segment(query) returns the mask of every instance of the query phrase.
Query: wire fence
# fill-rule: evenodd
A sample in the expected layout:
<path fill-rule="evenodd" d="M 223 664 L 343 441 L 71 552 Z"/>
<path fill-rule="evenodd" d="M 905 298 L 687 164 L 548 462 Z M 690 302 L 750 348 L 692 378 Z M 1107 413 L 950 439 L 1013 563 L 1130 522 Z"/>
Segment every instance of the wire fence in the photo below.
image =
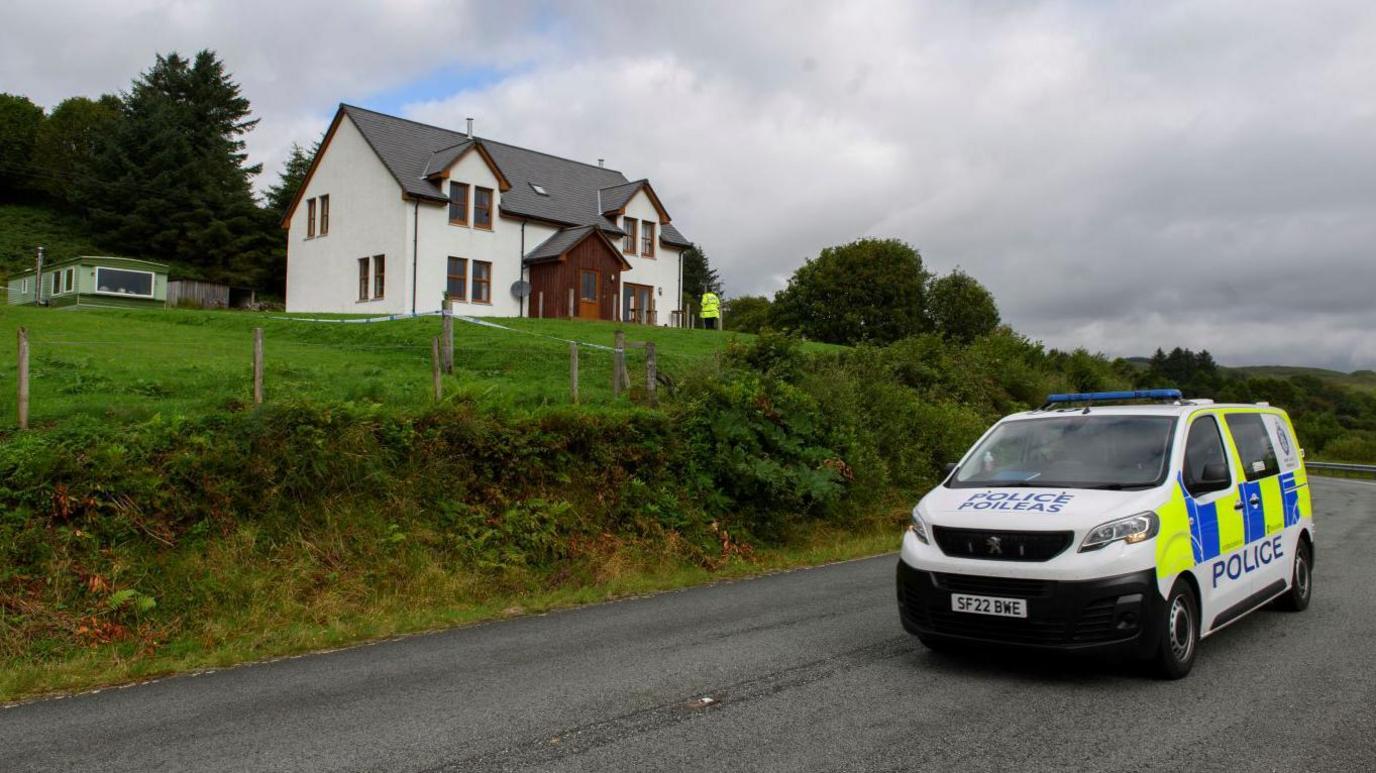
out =
<path fill-rule="evenodd" d="M 573 403 L 656 403 L 678 373 L 713 363 L 715 353 L 665 350 L 662 342 L 632 340 L 650 331 L 633 325 L 606 345 L 454 315 L 454 334 L 446 336 L 442 318 L 362 332 L 360 325 L 311 326 L 292 319 L 265 318 L 259 329 L 210 327 L 203 331 L 119 325 L 115 315 L 100 329 L 21 330 L 18 358 L 0 360 L 1 388 L 18 399 L 0 402 L 0 426 L 27 426 L 84 414 L 107 418 L 132 418 L 215 407 L 242 408 L 257 402 L 306 398 L 418 407 L 437 400 L 472 399 L 525 408 Z"/>

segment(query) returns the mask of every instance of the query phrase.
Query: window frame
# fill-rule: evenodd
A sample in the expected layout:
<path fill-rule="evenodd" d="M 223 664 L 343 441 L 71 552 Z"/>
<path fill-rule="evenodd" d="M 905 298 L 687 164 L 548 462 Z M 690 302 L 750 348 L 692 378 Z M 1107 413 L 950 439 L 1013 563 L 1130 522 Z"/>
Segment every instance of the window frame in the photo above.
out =
<path fill-rule="evenodd" d="M 76 285 L 76 269 L 73 267 L 64 270 L 63 275 L 63 294 L 74 292 Z"/>
<path fill-rule="evenodd" d="M 622 250 L 624 254 L 636 255 L 638 251 L 639 221 L 635 218 L 624 216 L 623 219 L 622 229 L 625 234 Z"/>
<path fill-rule="evenodd" d="M 373 276 L 372 281 L 373 295 L 372 299 L 376 300 L 385 298 L 385 280 L 386 258 L 385 254 L 372 255 L 372 264 Z"/>
<path fill-rule="evenodd" d="M 450 300 L 468 302 L 469 290 L 468 276 L 469 266 L 469 260 L 463 257 L 455 256 L 448 256 L 446 264 L 446 295 Z M 462 291 L 456 295 L 451 288 L 451 283 L 456 277 L 461 284 Z M 453 274 L 454 261 L 461 263 L 460 274 Z"/>
<path fill-rule="evenodd" d="M 1224 415 L 1224 423 L 1226 424 L 1243 471 L 1244 481 L 1251 482 L 1278 475 L 1281 473 L 1280 459 L 1272 442 L 1265 421 L 1260 413 L 1249 413 L 1231 412 Z M 1237 430 L 1245 422 L 1255 421 L 1256 426 L 1260 433 L 1260 438 L 1269 452 L 1270 465 L 1265 455 L 1260 460 L 1253 460 L 1250 455 L 1251 449 L 1244 447 L 1243 439 Z M 1256 461 L 1260 461 L 1265 465 L 1262 470 L 1256 470 L 1253 465 Z"/>
<path fill-rule="evenodd" d="M 494 189 L 480 186 L 473 186 L 473 214 L 472 219 L 473 227 L 486 230 L 492 230 L 495 205 L 495 194 Z M 486 206 L 479 207 L 479 199 L 485 192 L 487 201 Z M 486 218 L 485 223 L 479 221 L 479 212 L 484 214 Z"/>
<path fill-rule="evenodd" d="M 358 281 L 357 287 L 358 291 L 358 295 L 357 302 L 364 302 L 370 300 L 368 293 L 370 285 L 370 280 L 369 269 L 371 262 L 371 258 L 366 256 L 357 259 L 357 264 L 359 268 Z"/>
<path fill-rule="evenodd" d="M 53 271 L 50 275 L 52 279 L 50 283 L 50 296 L 61 295 L 61 271 Z"/>
<path fill-rule="evenodd" d="M 491 285 L 493 280 L 492 261 L 470 260 L 470 302 L 491 305 L 492 301 Z M 486 267 L 485 276 L 481 281 L 478 277 L 478 266 Z M 479 285 L 483 286 L 485 298 L 479 299 Z"/>
<path fill-rule="evenodd" d="M 307 200 L 307 228 L 306 239 L 313 239 L 316 235 L 316 199 L 313 197 Z"/>
<path fill-rule="evenodd" d="M 326 194 L 318 197 L 319 203 L 319 224 L 317 236 L 327 236 L 329 231 L 330 200 L 330 196 Z"/>
<path fill-rule="evenodd" d="M 1203 414 L 1193 417 L 1188 425 L 1185 435 L 1181 467 L 1182 479 L 1186 492 L 1192 497 L 1197 498 L 1221 491 L 1231 490 L 1234 483 L 1234 473 L 1223 431 L 1223 426 L 1216 414 Z M 1221 460 L 1227 470 L 1228 478 L 1226 483 L 1216 488 L 1202 489 L 1195 488 L 1201 482 L 1194 479 L 1190 463 L 1190 442 L 1196 427 L 1205 422 L 1212 424 L 1214 431 L 1214 439 L 1221 454 Z"/>
<path fill-rule="evenodd" d="M 469 227 L 471 219 L 469 215 L 470 201 L 470 187 L 468 183 L 451 181 L 449 192 L 449 208 L 448 212 L 450 225 Z M 455 201 L 455 192 L 461 188 L 462 192 L 461 201 Z M 460 210 L 459 217 L 455 217 L 455 209 Z"/>
<path fill-rule="evenodd" d="M 641 257 L 655 258 L 655 248 L 656 224 L 652 221 L 641 221 Z"/>
<path fill-rule="evenodd" d="M 156 298 L 156 272 L 141 270 L 102 266 L 95 266 L 95 288 L 92 294 L 97 294 L 118 297 Z M 150 290 L 149 294 L 123 293 L 100 290 L 100 276 L 102 271 L 112 271 L 147 275 L 150 279 Z"/>

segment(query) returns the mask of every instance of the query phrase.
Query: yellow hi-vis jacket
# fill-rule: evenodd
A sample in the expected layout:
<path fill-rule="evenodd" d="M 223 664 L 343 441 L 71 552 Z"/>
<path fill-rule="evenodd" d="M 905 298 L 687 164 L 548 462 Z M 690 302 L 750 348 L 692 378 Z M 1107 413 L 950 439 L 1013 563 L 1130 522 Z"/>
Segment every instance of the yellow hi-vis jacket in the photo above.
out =
<path fill-rule="evenodd" d="M 701 302 L 701 318 L 718 318 L 720 315 L 720 300 L 716 294 L 710 291 L 703 294 Z"/>

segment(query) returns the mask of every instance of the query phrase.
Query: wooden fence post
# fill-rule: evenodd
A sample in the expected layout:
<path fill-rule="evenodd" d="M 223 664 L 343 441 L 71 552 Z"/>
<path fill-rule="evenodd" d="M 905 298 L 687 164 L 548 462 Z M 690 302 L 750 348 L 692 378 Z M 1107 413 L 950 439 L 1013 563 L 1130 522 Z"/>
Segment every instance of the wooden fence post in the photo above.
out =
<path fill-rule="evenodd" d="M 261 405 L 263 401 L 264 359 L 264 332 L 262 327 L 254 328 L 253 359 L 253 397 L 255 405 Z"/>
<path fill-rule="evenodd" d="M 613 396 L 618 397 L 627 383 L 624 379 L 625 367 L 625 337 L 623 331 L 617 330 L 614 336 L 614 348 L 612 360 L 612 382 Z"/>
<path fill-rule="evenodd" d="M 656 348 L 654 342 L 647 342 L 645 346 L 646 350 L 646 382 L 647 398 L 650 405 L 653 406 L 657 404 L 657 369 Z"/>
<path fill-rule="evenodd" d="M 544 294 L 542 290 L 538 294 L 538 318 L 544 318 Z"/>
<path fill-rule="evenodd" d="M 575 291 L 573 288 L 569 288 L 568 293 L 568 318 L 573 319 L 577 317 L 575 306 Z"/>
<path fill-rule="evenodd" d="M 18 423 L 19 429 L 24 430 L 28 428 L 29 420 L 29 396 L 30 392 L 29 375 L 29 345 L 26 327 L 19 327 L 17 332 L 18 348 L 18 391 L 17 395 L 18 405 Z"/>
<path fill-rule="evenodd" d="M 454 363 L 454 332 L 451 300 L 446 297 L 443 303 L 442 314 L 443 356 L 443 368 L 445 373 L 452 375 Z"/>
<path fill-rule="evenodd" d="M 432 338 L 432 373 L 434 400 L 437 402 L 442 399 L 442 383 L 440 341 L 439 336 Z"/>
<path fill-rule="evenodd" d="M 573 404 L 579 404 L 579 356 L 578 345 L 574 342 L 570 342 L 570 381 L 571 399 Z"/>

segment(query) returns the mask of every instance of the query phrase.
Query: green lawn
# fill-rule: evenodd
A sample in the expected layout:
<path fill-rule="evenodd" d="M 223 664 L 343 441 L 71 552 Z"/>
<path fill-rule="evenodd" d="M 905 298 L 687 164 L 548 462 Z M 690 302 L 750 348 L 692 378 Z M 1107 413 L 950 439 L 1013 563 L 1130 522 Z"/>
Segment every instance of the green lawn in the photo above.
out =
<path fill-rule="evenodd" d="M 81 414 L 120 422 L 230 408 L 251 401 L 252 329 L 260 326 L 265 330 L 265 393 L 268 401 L 299 398 L 375 403 L 398 409 L 421 407 L 431 399 L 431 338 L 440 333 L 441 321 L 434 317 L 365 324 L 318 323 L 280 319 L 283 315 L 232 311 L 155 310 L 137 311 L 92 309 L 66 310 L 0 306 L 0 427 L 16 422 L 16 329 L 27 327 L 31 346 L 31 423 L 38 428 Z M 455 374 L 444 378 L 445 397 L 463 396 L 486 406 L 533 410 L 569 402 L 569 345 L 555 337 L 609 346 L 617 329 L 625 330 L 628 341 L 655 341 L 660 371 L 671 376 L 708 362 L 737 334 L 565 320 L 492 319 L 514 331 L 455 321 Z M 584 404 L 611 405 L 611 352 L 586 346 L 580 348 L 580 392 Z M 628 349 L 628 369 L 637 390 L 644 384 L 644 349 Z"/>

